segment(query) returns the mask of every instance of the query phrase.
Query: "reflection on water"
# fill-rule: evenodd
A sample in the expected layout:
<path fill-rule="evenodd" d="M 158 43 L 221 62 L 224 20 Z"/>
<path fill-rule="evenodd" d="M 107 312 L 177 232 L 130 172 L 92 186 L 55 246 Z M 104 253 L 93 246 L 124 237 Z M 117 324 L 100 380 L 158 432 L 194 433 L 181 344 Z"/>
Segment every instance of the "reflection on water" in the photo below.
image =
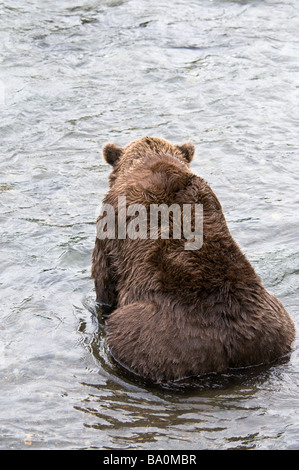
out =
<path fill-rule="evenodd" d="M 37 0 L 1 2 L 0 129 L 1 310 L 0 315 L 0 447 L 19 449 L 295 449 L 299 449 L 298 390 L 298 347 L 287 360 L 265 367 L 198 378 L 191 383 L 161 388 L 151 387 L 121 373 L 109 358 L 105 346 L 103 321 L 96 308 L 93 286 L 90 276 L 90 259 L 95 237 L 95 211 L 107 189 L 109 169 L 101 159 L 99 148 L 108 140 L 123 146 L 133 139 L 147 135 L 160 136 L 179 144 L 189 140 L 197 146 L 192 169 L 207 180 L 220 199 L 232 234 L 246 253 L 268 289 L 282 300 L 298 327 L 298 139 L 298 88 L 296 78 L 298 70 L 298 20 L 296 0 L 236 1 L 217 0 L 197 2 L 158 0 L 116 0 L 71 2 L 55 0 L 42 5 Z"/>
<path fill-rule="evenodd" d="M 287 416 L 290 410 L 285 401 L 288 395 L 294 411 L 298 403 L 297 384 L 292 383 L 295 374 L 288 357 L 282 359 L 271 365 L 232 371 L 225 374 L 211 374 L 174 384 L 165 384 L 162 388 L 144 383 L 131 375 L 119 370 L 117 366 L 110 358 L 105 348 L 105 328 L 101 310 L 96 308 L 90 292 L 90 297 L 85 297 L 84 306 L 91 312 L 95 327 L 92 333 L 85 330 L 87 323 L 81 322 L 81 332 L 86 348 L 90 350 L 100 371 L 101 377 L 106 377 L 106 381 L 98 383 L 83 382 L 88 392 L 85 398 L 77 409 L 85 414 L 85 426 L 102 431 L 106 430 L 106 440 L 103 449 L 119 448 L 176 449 L 202 449 L 210 448 L 229 449 L 251 449 L 266 448 L 265 439 L 270 441 L 269 447 L 276 448 L 276 439 L 281 438 L 275 434 L 275 426 L 281 430 L 290 431 L 292 437 L 296 442 L 296 427 L 284 424 L 287 420 L 284 410 Z M 282 447 L 292 447 L 285 441 Z M 265 425 L 267 429 L 267 437 L 263 431 Z"/>

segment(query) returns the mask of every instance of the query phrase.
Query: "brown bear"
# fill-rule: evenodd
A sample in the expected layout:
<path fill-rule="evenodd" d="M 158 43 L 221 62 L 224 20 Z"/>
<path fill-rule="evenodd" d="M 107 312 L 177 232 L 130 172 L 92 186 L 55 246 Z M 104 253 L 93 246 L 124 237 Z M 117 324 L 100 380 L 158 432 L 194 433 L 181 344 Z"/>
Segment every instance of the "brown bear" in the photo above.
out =
<path fill-rule="evenodd" d="M 201 247 L 197 249 L 185 249 L 186 238 L 175 239 L 170 232 L 169 238 L 133 238 L 114 236 L 96 240 L 92 258 L 92 270 L 98 303 L 114 308 L 106 321 L 108 349 L 115 361 L 129 371 L 155 383 L 169 382 L 212 372 L 224 372 L 232 368 L 242 368 L 271 362 L 290 352 L 295 336 L 295 326 L 280 301 L 267 291 L 255 271 L 230 234 L 221 206 L 216 196 L 205 180 L 193 173 L 188 166 L 194 155 L 193 144 L 174 145 L 162 139 L 145 137 L 120 148 L 109 142 L 103 149 L 103 157 L 112 167 L 109 190 L 103 202 L 114 208 L 116 229 L 119 229 L 119 196 L 125 196 L 126 206 L 140 204 L 148 209 L 151 204 L 178 204 L 180 208 L 185 204 L 201 204 L 203 208 L 203 238 Z M 126 215 L 126 223 L 133 217 Z M 99 223 L 107 213 L 98 218 Z"/>

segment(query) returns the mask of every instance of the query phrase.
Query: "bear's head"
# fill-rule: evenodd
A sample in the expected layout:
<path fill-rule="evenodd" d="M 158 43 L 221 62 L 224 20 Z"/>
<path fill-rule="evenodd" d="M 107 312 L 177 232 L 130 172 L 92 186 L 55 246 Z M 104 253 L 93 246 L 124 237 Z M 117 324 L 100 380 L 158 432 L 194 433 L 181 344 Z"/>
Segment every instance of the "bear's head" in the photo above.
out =
<path fill-rule="evenodd" d="M 103 156 L 106 162 L 111 165 L 113 169 L 110 175 L 110 184 L 112 185 L 119 174 L 123 174 L 141 159 L 153 154 L 153 153 L 161 155 L 166 154 L 174 156 L 187 165 L 192 161 L 195 152 L 195 148 L 193 144 L 188 142 L 181 145 L 173 145 L 169 142 L 161 138 L 145 137 L 134 141 L 133 141 L 124 147 L 119 147 L 112 143 L 107 143 L 103 148 Z"/>

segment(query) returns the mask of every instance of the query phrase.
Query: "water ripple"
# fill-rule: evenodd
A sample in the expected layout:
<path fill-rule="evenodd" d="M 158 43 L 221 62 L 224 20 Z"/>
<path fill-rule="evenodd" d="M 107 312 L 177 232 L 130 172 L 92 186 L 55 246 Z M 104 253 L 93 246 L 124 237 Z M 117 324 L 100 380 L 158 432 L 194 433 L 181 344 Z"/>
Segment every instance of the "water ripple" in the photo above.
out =
<path fill-rule="evenodd" d="M 221 200 L 232 234 L 246 253 L 269 290 L 282 300 L 298 325 L 298 117 L 298 20 L 296 0 L 247 1 L 205 0 L 201 2 L 178 0 L 175 6 L 167 0 L 123 0 L 87 1 L 71 5 L 67 0 L 46 2 L 11 0 L 0 4 L 1 39 L 0 96 L 1 125 L 0 192 L 1 269 L 0 376 L 1 390 L 0 427 L 2 448 L 83 449 L 298 449 L 299 420 L 294 411 L 298 402 L 298 345 L 289 360 L 262 369 L 201 378 L 187 387 L 152 388 L 120 373 L 106 352 L 104 325 L 95 307 L 93 286 L 90 276 L 90 259 L 95 237 L 95 212 L 108 186 L 108 168 L 99 153 L 106 140 L 122 145 L 144 135 L 158 135 L 177 143 L 192 140 L 197 147 L 192 169 L 209 182 Z"/>

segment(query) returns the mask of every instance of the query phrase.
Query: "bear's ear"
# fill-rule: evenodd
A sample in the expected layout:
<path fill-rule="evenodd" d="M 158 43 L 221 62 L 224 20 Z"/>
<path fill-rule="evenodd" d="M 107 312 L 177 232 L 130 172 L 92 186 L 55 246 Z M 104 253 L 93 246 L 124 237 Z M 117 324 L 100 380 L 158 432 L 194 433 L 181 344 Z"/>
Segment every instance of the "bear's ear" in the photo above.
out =
<path fill-rule="evenodd" d="M 123 151 L 122 147 L 118 147 L 113 143 L 107 143 L 103 148 L 103 156 L 106 162 L 111 165 L 114 166 L 117 161 L 120 157 Z"/>
<path fill-rule="evenodd" d="M 178 145 L 176 146 L 178 149 L 182 154 L 185 160 L 189 163 L 191 162 L 194 156 L 195 150 L 195 148 L 193 144 L 188 142 L 182 145 Z"/>

